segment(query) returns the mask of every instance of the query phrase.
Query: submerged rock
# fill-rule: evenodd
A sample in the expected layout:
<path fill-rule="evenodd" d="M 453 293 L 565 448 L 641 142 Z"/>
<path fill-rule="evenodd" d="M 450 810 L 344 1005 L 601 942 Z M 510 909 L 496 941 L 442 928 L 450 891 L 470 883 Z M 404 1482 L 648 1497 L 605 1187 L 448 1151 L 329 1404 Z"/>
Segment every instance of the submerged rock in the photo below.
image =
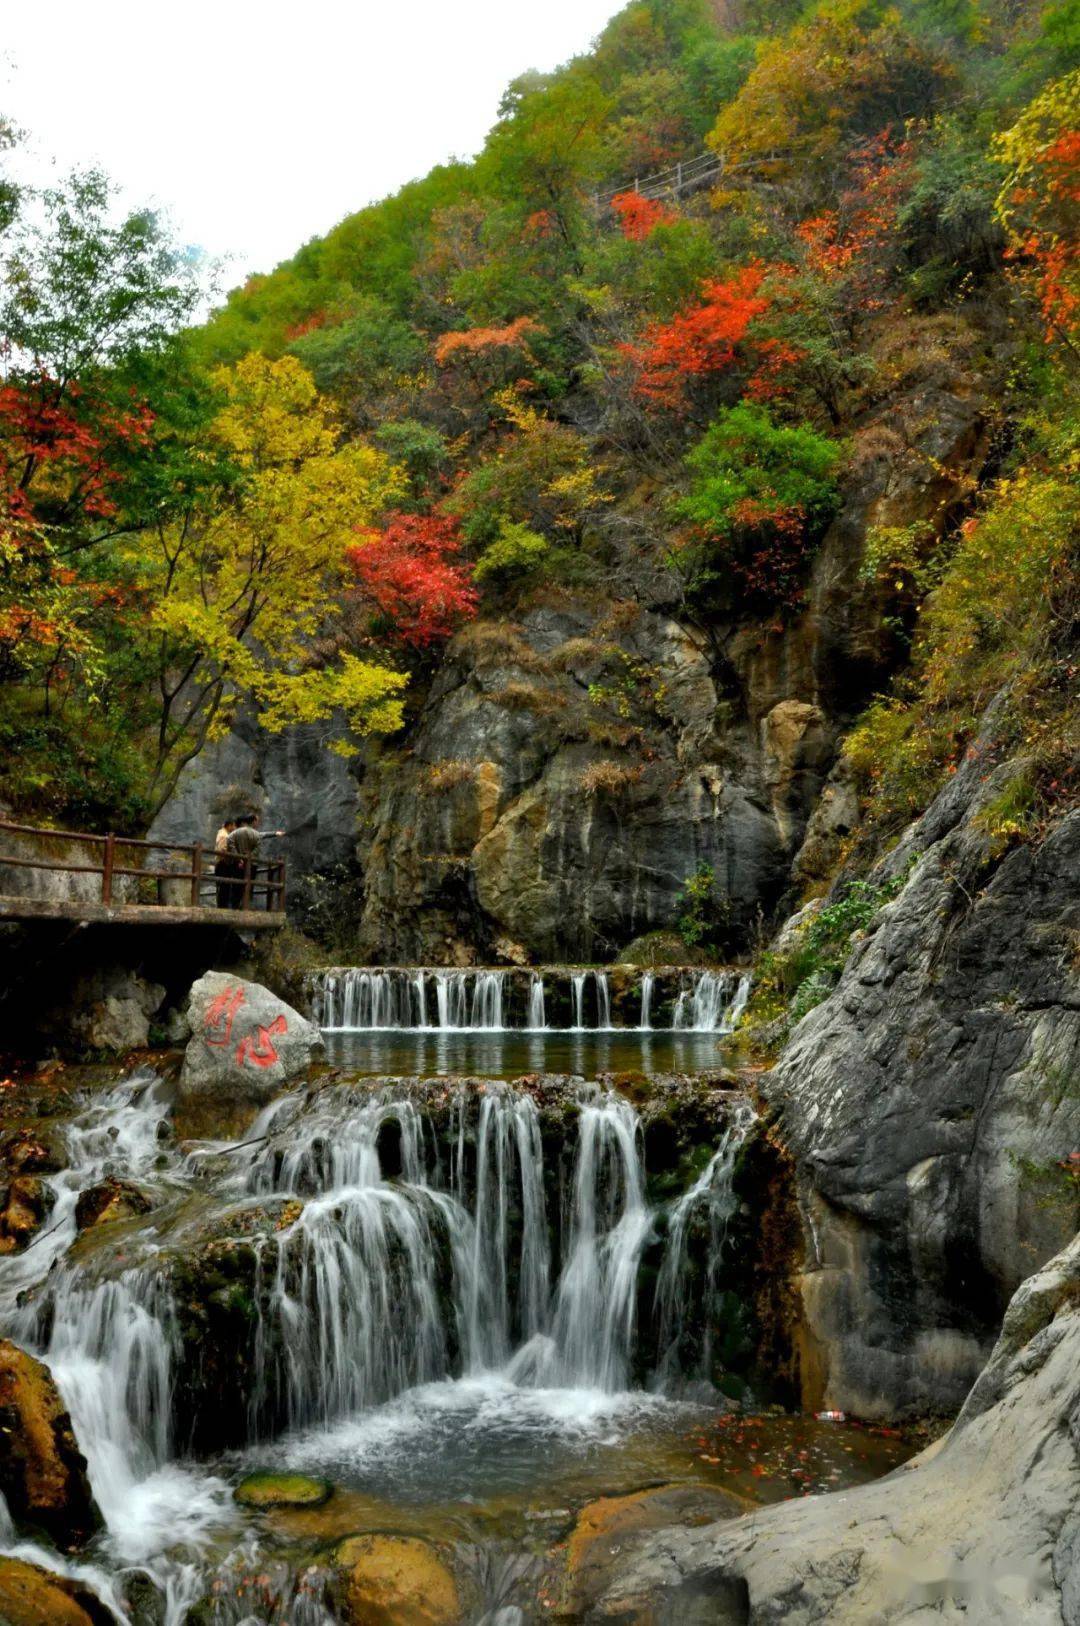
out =
<path fill-rule="evenodd" d="M 269 1472 L 259 1472 L 247 1476 L 234 1490 L 235 1500 L 242 1505 L 253 1508 L 277 1508 L 320 1507 L 328 1501 L 333 1491 L 333 1485 L 328 1481 L 297 1474 L 280 1474 Z"/>
<path fill-rule="evenodd" d="M 333 1556 L 342 1573 L 340 1592 L 341 1619 L 351 1626 L 422 1626 L 456 1626 L 462 1618 L 462 1605 L 455 1578 L 433 1545 L 417 1537 L 377 1535 L 351 1537 L 336 1548 Z"/>
<path fill-rule="evenodd" d="M 801 1626 L 851 1626 L 925 1619 L 1048 1626 L 1080 1620 L 1080 1461 L 1075 1444 L 1080 1420 L 1080 1242 L 1080 1237 L 1015 1293 L 994 1352 L 949 1434 L 898 1471 L 869 1486 L 785 1503 L 706 1529 L 671 1528 L 627 1544 L 618 1573 L 586 1618 L 592 1621 L 710 1622 L 710 1626 L 797 1618 Z"/>
<path fill-rule="evenodd" d="M 0 1489 L 15 1520 L 43 1530 L 61 1547 L 70 1550 L 80 1547 L 101 1527 L 101 1517 L 90 1491 L 85 1459 L 78 1447 L 70 1420 L 48 1368 L 7 1339 L 0 1342 Z"/>
<path fill-rule="evenodd" d="M 66 1578 L 16 1558 L 0 1556 L 0 1619 L 4 1626 L 115 1626 L 115 1615 L 83 1583 Z"/>
<path fill-rule="evenodd" d="M 212 972 L 199 979 L 192 988 L 186 1012 L 193 1034 L 186 1047 L 179 1085 L 181 1101 L 207 1095 L 232 1102 L 266 1102 L 290 1082 L 306 1074 L 311 1063 L 323 1050 L 322 1038 L 317 1028 L 263 986 L 232 975 Z"/>

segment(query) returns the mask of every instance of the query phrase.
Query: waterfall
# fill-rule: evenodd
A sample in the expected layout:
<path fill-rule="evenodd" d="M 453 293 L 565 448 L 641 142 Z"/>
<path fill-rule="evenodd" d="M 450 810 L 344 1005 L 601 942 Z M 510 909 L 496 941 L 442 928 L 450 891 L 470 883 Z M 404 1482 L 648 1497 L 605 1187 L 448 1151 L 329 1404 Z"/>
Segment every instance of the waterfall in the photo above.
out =
<path fill-rule="evenodd" d="M 2 1330 L 48 1362 L 70 1415 L 107 1528 L 104 1549 L 113 1563 L 145 1567 L 161 1591 L 166 1626 L 180 1626 L 206 1583 L 193 1554 L 232 1516 L 229 1485 L 172 1460 L 172 1395 L 198 1383 L 199 1352 L 190 1345 L 186 1289 L 170 1286 L 175 1262 L 186 1258 L 191 1221 L 228 1219 L 221 1235 L 245 1240 L 249 1273 L 234 1280 L 250 1305 L 250 1340 L 236 1355 L 251 1373 L 248 1439 L 270 1439 L 281 1427 L 329 1426 L 427 1383 L 495 1378 L 502 1389 L 622 1391 L 644 1357 L 664 1386 L 693 1364 L 711 1373 L 736 1157 L 754 1119 L 748 1104 L 737 1111 L 701 1178 L 669 1207 L 647 1345 L 639 1346 L 637 1320 L 642 1258 L 661 1217 L 646 1200 L 642 1126 L 633 1104 L 613 1091 L 582 1084 L 571 1103 L 515 1086 L 332 1085 L 284 1095 L 261 1111 L 242 1145 L 179 1151 L 167 1137 L 163 1096 L 151 1075 L 141 1074 L 92 1103 L 66 1130 L 72 1167 L 54 1178 L 69 1204 L 104 1171 L 155 1181 L 169 1200 L 117 1238 L 122 1247 L 78 1250 L 62 1265 L 42 1244 L 33 1280 L 19 1255 L 0 1260 L 0 1283 L 15 1278 L 36 1289 L 21 1306 L 9 1296 Z M 470 1017 L 492 1022 L 502 1017 L 502 976 L 446 973 L 446 1011 L 459 1015 L 467 987 Z M 561 1205 L 561 1150 L 551 1162 L 552 1104 L 572 1161 Z M 542 1001 L 543 979 L 534 977 L 529 1008 Z M 267 1210 L 269 1198 L 290 1198 L 290 1206 Z M 582 972 L 576 1015 L 581 1015 L 587 973 Z M 73 1214 L 60 1227 L 73 1241 Z M 597 975 L 598 1013 L 607 1015 Z"/>
<path fill-rule="evenodd" d="M 545 1004 L 545 987 L 542 973 L 533 973 L 530 981 L 527 1026 L 530 1031 L 538 1032 L 546 1029 Z"/>
<path fill-rule="evenodd" d="M 161 1136 L 167 1133 L 171 1099 L 155 1073 L 142 1068 L 129 1079 L 101 1095 L 63 1131 L 68 1164 L 60 1173 L 44 1177 L 53 1202 L 47 1226 L 29 1250 L 3 1259 L 0 1274 L 0 1310 L 13 1308 L 21 1292 L 46 1279 L 54 1263 L 64 1254 L 76 1236 L 75 1209 L 79 1192 L 113 1174 L 138 1179 L 152 1169 L 162 1150 Z"/>
<path fill-rule="evenodd" d="M 740 978 L 733 990 L 734 973 L 727 971 L 704 971 L 699 974 L 691 990 L 682 989 L 677 997 L 672 1020 L 673 1030 L 730 1033 L 749 999 L 750 979 L 746 976 Z"/>
<path fill-rule="evenodd" d="M 314 1016 L 327 1031 L 508 1032 L 546 1031 L 546 1002 L 552 983 L 543 970 L 427 968 L 339 968 L 320 973 L 311 988 Z M 687 1032 L 730 1033 L 749 998 L 750 980 L 727 970 L 699 971 L 675 996 L 671 1029 Z M 607 971 L 600 969 L 569 971 L 571 1032 L 617 1032 L 612 1023 L 612 992 Z M 635 1031 L 653 1031 L 651 1010 L 657 983 L 655 971 L 642 972 L 640 1017 Z"/>
<path fill-rule="evenodd" d="M 622 1097 L 597 1092 L 582 1100 L 573 1181 L 573 1197 L 565 1258 L 556 1291 L 550 1334 L 523 1347 L 510 1368 L 517 1380 L 548 1386 L 561 1385 L 599 1388 L 611 1392 L 625 1387 L 635 1327 L 638 1265 L 653 1222 L 644 1196 L 644 1171 L 635 1110 Z"/>
<path fill-rule="evenodd" d="M 503 1030 L 503 990 L 505 973 L 501 971 L 486 971 L 475 974 L 471 1012 L 471 1024 L 473 1028 L 484 1030 Z"/>
<path fill-rule="evenodd" d="M 719 1281 L 729 1222 L 739 1207 L 732 1184 L 738 1157 L 755 1120 L 753 1110 L 745 1101 L 736 1108 L 718 1147 L 698 1180 L 674 1204 L 669 1212 L 667 1237 L 657 1282 L 654 1313 L 657 1325 L 657 1374 L 662 1381 L 673 1378 L 680 1370 L 680 1347 L 684 1339 L 687 1306 L 692 1305 L 700 1312 L 702 1329 L 699 1374 L 708 1379 L 712 1376 L 714 1332 L 719 1319 Z M 690 1281 L 689 1237 L 692 1228 L 704 1219 L 707 1229 L 704 1282 L 700 1288 Z"/>

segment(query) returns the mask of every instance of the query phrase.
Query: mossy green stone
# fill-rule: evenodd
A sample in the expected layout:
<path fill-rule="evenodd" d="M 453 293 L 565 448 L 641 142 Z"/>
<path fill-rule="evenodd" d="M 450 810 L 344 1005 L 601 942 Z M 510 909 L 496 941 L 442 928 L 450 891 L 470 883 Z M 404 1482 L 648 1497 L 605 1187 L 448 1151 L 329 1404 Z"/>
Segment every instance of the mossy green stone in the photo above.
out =
<path fill-rule="evenodd" d="M 266 1473 L 256 1473 L 248 1476 L 235 1488 L 234 1497 L 242 1505 L 258 1508 L 289 1507 L 319 1507 L 329 1499 L 333 1488 L 330 1482 L 301 1475 Z"/>

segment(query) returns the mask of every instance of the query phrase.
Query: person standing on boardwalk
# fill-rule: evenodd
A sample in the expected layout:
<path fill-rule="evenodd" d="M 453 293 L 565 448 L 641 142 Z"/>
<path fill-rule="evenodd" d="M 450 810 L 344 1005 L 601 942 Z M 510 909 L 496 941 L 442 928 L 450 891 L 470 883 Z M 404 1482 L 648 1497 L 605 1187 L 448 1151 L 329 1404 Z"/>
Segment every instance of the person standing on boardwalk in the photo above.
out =
<path fill-rule="evenodd" d="M 235 856 L 239 863 L 243 885 L 236 885 L 236 899 L 231 907 L 243 908 L 245 894 L 250 898 L 250 882 L 254 872 L 255 862 L 263 839 L 270 837 L 279 838 L 284 836 L 284 830 L 263 833 L 258 828 L 259 814 L 253 813 L 242 816 L 237 822 L 237 827 L 229 838 L 229 852 Z"/>
<path fill-rule="evenodd" d="M 241 860 L 230 851 L 230 840 L 237 827 L 237 820 L 226 817 L 216 835 L 214 845 L 214 872 L 216 884 L 216 901 L 218 909 L 234 907 L 233 899 L 236 888 L 236 879 L 242 872 Z"/>

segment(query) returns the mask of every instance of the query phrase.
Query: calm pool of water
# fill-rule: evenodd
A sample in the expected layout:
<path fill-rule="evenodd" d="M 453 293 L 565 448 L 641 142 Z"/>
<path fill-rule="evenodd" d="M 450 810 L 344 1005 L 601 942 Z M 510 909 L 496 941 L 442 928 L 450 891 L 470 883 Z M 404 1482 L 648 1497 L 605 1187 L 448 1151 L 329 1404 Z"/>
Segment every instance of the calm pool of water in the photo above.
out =
<path fill-rule="evenodd" d="M 429 1031 L 386 1029 L 361 1032 L 331 1032 L 326 1034 L 327 1061 L 355 1076 L 400 1075 L 426 1077 L 458 1074 L 508 1079 L 532 1072 L 567 1073 L 593 1078 L 603 1073 L 634 1072 L 648 1076 L 665 1073 L 691 1073 L 724 1065 L 727 1039 L 721 1034 L 623 1029 L 604 1031 Z"/>

